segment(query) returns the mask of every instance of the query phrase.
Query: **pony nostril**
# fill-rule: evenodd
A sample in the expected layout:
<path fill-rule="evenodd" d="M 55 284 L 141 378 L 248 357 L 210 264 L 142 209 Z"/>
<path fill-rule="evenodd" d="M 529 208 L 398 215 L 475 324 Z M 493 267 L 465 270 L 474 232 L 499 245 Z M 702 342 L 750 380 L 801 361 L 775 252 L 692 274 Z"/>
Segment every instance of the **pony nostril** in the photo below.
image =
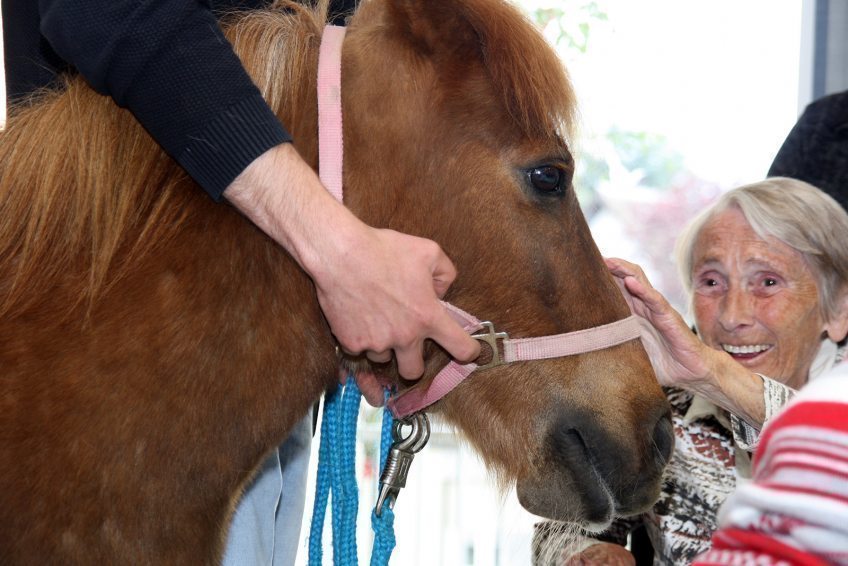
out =
<path fill-rule="evenodd" d="M 573 463 L 586 460 L 588 452 L 585 442 L 579 432 L 574 428 L 558 428 L 555 433 L 551 435 L 551 442 L 554 456 L 563 463 L 567 465 L 573 465 Z"/>
<path fill-rule="evenodd" d="M 655 427 L 653 435 L 653 439 L 656 459 L 659 466 L 663 466 L 670 460 L 674 444 L 674 437 L 672 424 L 670 414 L 666 413 L 660 418 Z"/>

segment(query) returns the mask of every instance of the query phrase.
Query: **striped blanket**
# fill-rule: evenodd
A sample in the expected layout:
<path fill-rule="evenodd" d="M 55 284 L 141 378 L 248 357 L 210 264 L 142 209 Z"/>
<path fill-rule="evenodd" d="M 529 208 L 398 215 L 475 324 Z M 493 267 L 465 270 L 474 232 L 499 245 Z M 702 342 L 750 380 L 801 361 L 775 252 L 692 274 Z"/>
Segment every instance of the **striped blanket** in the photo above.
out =
<path fill-rule="evenodd" d="M 808 384 L 764 430 L 755 458 L 753 480 L 738 487 L 725 502 L 719 513 L 719 530 L 712 536 L 712 549 L 698 557 L 693 564 L 700 566 L 721 565 L 808 565 L 829 564 L 848 565 L 848 363 L 841 363 L 826 375 Z"/>

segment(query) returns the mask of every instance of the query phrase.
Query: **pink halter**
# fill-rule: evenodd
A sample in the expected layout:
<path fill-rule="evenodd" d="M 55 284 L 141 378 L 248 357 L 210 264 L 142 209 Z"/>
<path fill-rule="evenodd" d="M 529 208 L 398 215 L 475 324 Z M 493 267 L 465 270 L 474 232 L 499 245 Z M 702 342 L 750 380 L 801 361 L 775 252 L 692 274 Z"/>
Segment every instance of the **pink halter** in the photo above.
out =
<path fill-rule="evenodd" d="M 436 375 L 428 388 L 413 387 L 398 394 L 389 400 L 388 407 L 398 419 L 422 410 L 441 399 L 473 372 L 511 362 L 547 359 L 584 353 L 611 347 L 640 337 L 640 325 L 634 315 L 615 322 L 584 330 L 535 338 L 511 339 L 506 333 L 496 332 L 492 323 L 484 322 L 453 305 L 443 301 L 444 306 L 468 333 L 472 333 L 485 328 L 487 332 L 471 335 L 476 339 L 488 344 L 492 352 L 492 361 L 482 365 L 471 363 L 462 365 L 452 361 Z M 341 51 L 346 27 L 327 25 L 324 30 L 319 55 L 318 75 L 319 175 L 324 185 L 338 200 L 342 201 L 342 175 L 343 155 L 341 97 Z M 501 357 L 498 341 L 502 345 L 503 353 Z"/>

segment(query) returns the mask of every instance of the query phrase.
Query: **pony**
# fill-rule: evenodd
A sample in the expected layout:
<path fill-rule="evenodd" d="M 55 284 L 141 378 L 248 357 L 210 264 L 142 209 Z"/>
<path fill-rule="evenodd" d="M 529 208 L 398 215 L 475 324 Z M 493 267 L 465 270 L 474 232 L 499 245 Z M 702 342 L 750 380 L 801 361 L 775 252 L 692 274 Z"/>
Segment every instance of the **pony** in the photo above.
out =
<path fill-rule="evenodd" d="M 235 504 L 258 465 L 337 378 L 338 356 L 309 278 L 287 253 L 230 206 L 212 203 L 124 110 L 70 76 L 64 86 L 12 111 L 0 141 L 0 549 L 4 563 L 217 563 Z M 569 145 L 574 130 L 576 101 L 566 71 L 538 31 L 515 8 L 500 0 L 365 0 L 350 19 L 342 56 L 346 205 L 366 223 L 432 239 L 444 249 L 460 271 L 446 299 L 517 337 L 557 334 L 611 323 L 631 314 L 592 239 L 571 184 L 574 162 Z M 669 409 L 638 338 L 604 350 L 574 356 L 505 365 L 472 376 L 429 410 L 463 433 L 502 482 L 516 485 L 521 504 L 537 515 L 596 526 L 647 508 L 656 498 L 671 445 Z M 308 162 L 317 167 L 316 66 L 326 9 L 283 1 L 265 10 L 235 14 L 224 23 L 227 37 Z M 450 359 L 439 346 L 428 344 L 423 388 Z M 402 389 L 410 387 L 390 366 L 382 372 Z"/>

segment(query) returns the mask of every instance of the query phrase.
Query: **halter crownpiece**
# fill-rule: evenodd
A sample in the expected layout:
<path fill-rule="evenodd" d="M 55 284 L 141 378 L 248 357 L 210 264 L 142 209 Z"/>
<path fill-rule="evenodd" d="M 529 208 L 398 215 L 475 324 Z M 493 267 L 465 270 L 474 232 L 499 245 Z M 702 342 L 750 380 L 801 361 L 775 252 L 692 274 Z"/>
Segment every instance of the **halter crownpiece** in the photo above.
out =
<path fill-rule="evenodd" d="M 489 345 L 492 352 L 492 360 L 484 364 L 462 364 L 452 361 L 438 373 L 428 387 L 417 386 L 403 391 L 389 400 L 387 405 L 396 418 L 402 418 L 424 409 L 442 398 L 473 372 L 512 362 L 547 359 L 574 355 L 608 348 L 640 337 L 641 329 L 637 319 L 634 315 L 605 325 L 563 334 L 531 338 L 511 339 L 505 332 L 496 332 L 491 322 L 483 322 L 459 308 L 443 301 L 443 305 L 468 333 L 474 333 L 485 328 L 488 332 L 473 334 L 474 338 Z M 343 147 L 341 97 L 341 48 L 345 33 L 345 27 L 327 25 L 324 30 L 319 53 L 318 82 L 319 156 L 319 175 L 326 188 L 341 202 L 343 198 L 342 168 L 343 164 Z M 503 357 L 500 353 L 498 342 L 503 346 Z"/>
<path fill-rule="evenodd" d="M 319 177 L 326 188 L 339 202 L 343 202 L 343 182 L 342 178 L 343 154 L 341 91 L 341 50 L 347 28 L 340 26 L 327 25 L 324 29 L 319 51 L 317 94 L 318 99 L 319 169 Z"/>

